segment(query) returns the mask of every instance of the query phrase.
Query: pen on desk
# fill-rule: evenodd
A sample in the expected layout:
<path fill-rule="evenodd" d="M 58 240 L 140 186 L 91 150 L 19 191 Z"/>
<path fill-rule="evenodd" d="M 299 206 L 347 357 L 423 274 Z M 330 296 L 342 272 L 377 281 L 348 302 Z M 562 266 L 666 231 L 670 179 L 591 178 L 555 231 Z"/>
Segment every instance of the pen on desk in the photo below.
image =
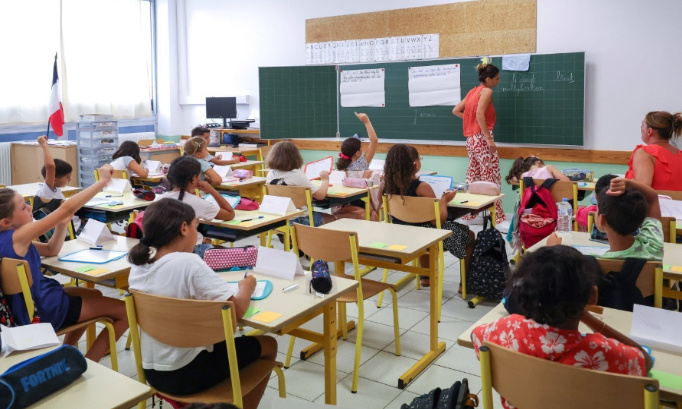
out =
<path fill-rule="evenodd" d="M 464 200 L 457 202 L 460 204 L 464 204 L 468 202 L 468 200 Z"/>
<path fill-rule="evenodd" d="M 102 246 L 100 245 L 98 245 L 94 247 L 91 247 L 88 249 L 93 250 L 102 250 Z"/>
<path fill-rule="evenodd" d="M 241 222 L 243 222 L 255 220 L 264 218 L 265 217 L 261 215 L 261 216 L 256 217 L 247 219 L 242 219 Z"/>
<path fill-rule="evenodd" d="M 123 197 L 123 195 L 106 195 L 105 197 L 107 198 L 116 197 Z"/>

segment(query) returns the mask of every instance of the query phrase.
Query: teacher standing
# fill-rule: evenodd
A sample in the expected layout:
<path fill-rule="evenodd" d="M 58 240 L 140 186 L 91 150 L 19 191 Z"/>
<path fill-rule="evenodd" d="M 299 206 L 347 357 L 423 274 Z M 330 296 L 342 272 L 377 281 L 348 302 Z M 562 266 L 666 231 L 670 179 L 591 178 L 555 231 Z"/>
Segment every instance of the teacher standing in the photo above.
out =
<path fill-rule="evenodd" d="M 493 88 L 500 83 L 500 73 L 497 67 L 488 63 L 482 63 L 476 67 L 481 85 L 470 90 L 464 99 L 454 107 L 453 114 L 463 119 L 463 133 L 467 140 L 466 145 L 469 158 L 469 165 L 466 175 L 466 182 L 485 181 L 494 183 L 499 187 L 501 183 L 501 178 L 499 158 L 493 135 L 493 130 L 496 120 L 496 115 L 493 103 Z M 505 221 L 505 215 L 500 200 L 495 203 L 496 209 L 496 223 Z M 475 216 L 468 216 L 463 219 L 471 219 Z"/>

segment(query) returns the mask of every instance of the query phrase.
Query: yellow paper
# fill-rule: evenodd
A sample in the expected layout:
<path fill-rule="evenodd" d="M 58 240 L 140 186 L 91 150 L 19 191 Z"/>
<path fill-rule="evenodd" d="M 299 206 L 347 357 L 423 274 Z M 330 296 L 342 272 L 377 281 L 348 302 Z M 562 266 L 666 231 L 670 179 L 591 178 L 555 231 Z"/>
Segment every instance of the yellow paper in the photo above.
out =
<path fill-rule="evenodd" d="M 244 227 L 248 227 L 253 225 L 256 223 L 253 221 L 246 221 L 238 224 L 240 226 Z"/>
<path fill-rule="evenodd" d="M 675 272 L 682 273 L 682 266 L 672 266 L 671 269 L 672 272 Z"/>
<path fill-rule="evenodd" d="M 472 206 L 478 206 L 481 204 L 477 202 L 468 202 L 466 203 L 465 204 L 465 205 Z"/>
<path fill-rule="evenodd" d="M 269 323 L 277 319 L 282 316 L 282 314 L 274 312 L 268 311 L 264 311 L 260 313 L 251 317 L 251 319 L 265 323 Z"/>
<path fill-rule="evenodd" d="M 87 274 L 92 275 L 100 275 L 109 272 L 109 270 L 104 268 L 100 268 L 102 267 L 87 271 Z"/>
<path fill-rule="evenodd" d="M 390 250 L 399 251 L 403 250 L 408 247 L 405 245 L 399 245 L 395 244 L 387 247 L 386 250 Z"/>

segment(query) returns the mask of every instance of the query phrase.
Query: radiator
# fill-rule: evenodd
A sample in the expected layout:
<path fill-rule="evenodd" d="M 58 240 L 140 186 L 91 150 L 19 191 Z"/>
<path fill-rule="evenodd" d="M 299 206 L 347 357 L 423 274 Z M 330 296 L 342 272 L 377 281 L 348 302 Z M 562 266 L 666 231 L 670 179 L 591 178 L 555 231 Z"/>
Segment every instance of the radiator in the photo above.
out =
<path fill-rule="evenodd" d="M 0 184 L 5 185 L 11 185 L 11 157 L 10 150 L 11 142 L 0 143 Z"/>

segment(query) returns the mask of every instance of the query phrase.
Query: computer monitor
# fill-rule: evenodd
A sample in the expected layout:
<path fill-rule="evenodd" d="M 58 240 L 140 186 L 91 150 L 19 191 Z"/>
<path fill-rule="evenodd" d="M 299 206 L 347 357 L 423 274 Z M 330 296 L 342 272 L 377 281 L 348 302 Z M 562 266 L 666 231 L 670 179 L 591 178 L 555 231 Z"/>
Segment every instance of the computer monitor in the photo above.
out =
<path fill-rule="evenodd" d="M 227 119 L 237 118 L 236 97 L 206 97 L 206 118 L 221 118 L 223 121 L 223 128 L 227 128 Z"/>

